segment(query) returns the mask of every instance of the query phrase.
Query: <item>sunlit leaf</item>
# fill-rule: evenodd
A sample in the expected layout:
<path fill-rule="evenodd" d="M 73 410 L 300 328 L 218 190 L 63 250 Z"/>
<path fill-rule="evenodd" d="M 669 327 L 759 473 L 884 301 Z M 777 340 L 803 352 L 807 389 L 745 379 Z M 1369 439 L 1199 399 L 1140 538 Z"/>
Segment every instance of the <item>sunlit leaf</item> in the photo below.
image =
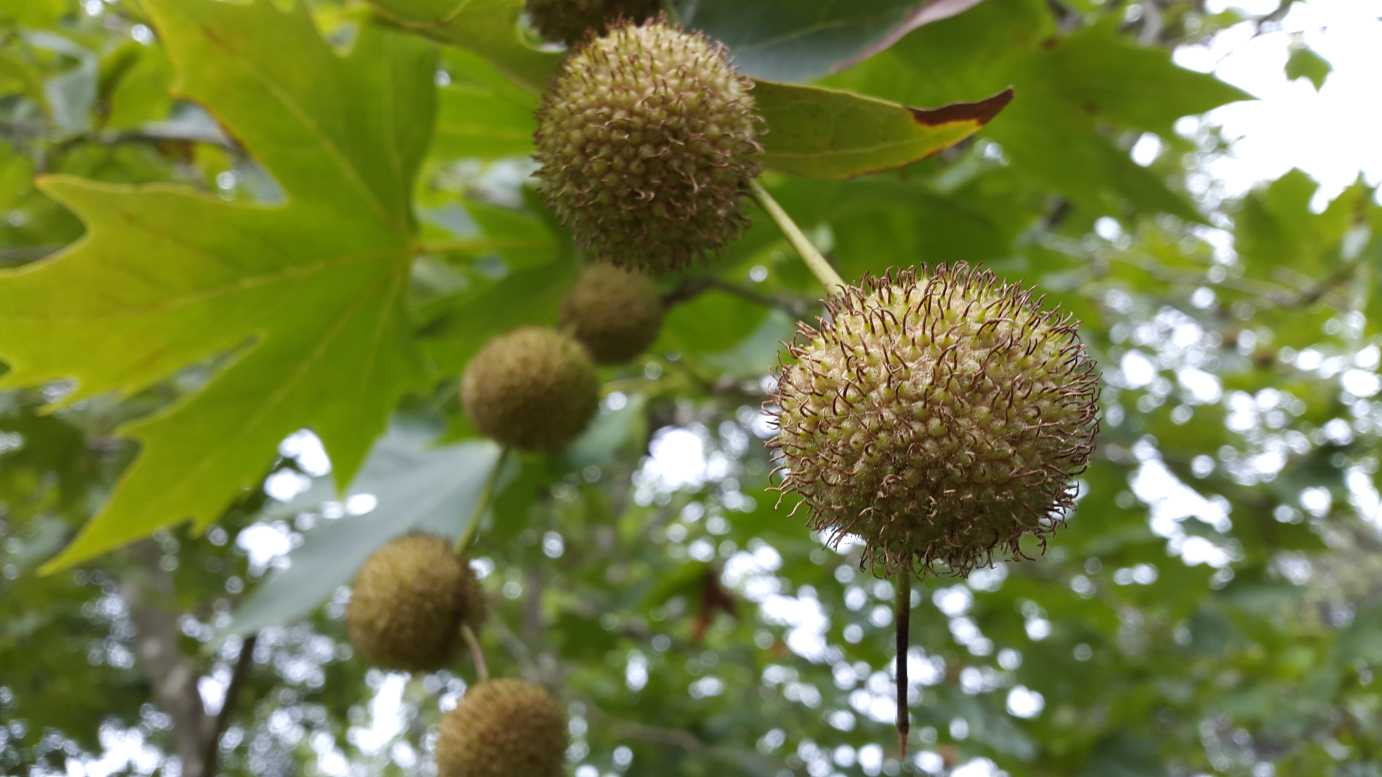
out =
<path fill-rule="evenodd" d="M 273 175 L 287 197 L 282 205 L 233 205 L 177 187 L 122 187 L 67 178 L 48 178 L 43 189 L 82 217 L 89 234 L 61 255 L 0 275 L 0 351 L 12 370 L 2 378 L 8 387 L 75 379 L 68 402 L 106 392 L 129 394 L 200 362 L 233 354 L 203 388 L 123 430 L 142 450 L 104 507 L 50 569 L 67 566 L 184 519 L 205 528 L 240 490 L 255 483 L 283 436 L 311 426 L 325 442 L 342 482 L 348 482 L 401 395 L 423 377 L 422 360 L 401 307 L 412 249 L 410 189 L 432 128 L 434 56 L 417 39 L 366 31 L 344 59 L 322 42 L 303 9 L 280 13 L 269 3 L 153 0 L 147 3 L 169 48 L 181 92 L 206 103 Z"/>

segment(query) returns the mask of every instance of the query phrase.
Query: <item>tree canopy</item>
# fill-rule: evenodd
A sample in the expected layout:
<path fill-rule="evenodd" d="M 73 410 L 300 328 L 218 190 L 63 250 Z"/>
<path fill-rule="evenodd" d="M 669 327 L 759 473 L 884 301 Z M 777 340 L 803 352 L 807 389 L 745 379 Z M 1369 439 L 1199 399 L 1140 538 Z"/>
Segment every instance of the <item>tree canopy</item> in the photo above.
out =
<path fill-rule="evenodd" d="M 1298 169 L 1237 196 L 1208 172 L 1233 144 L 1203 114 L 1254 95 L 1175 62 L 1172 52 L 1229 30 L 1272 31 L 1293 3 L 1257 14 L 1169 0 L 894 0 L 666 3 L 663 18 L 721 42 L 751 85 L 763 171 L 743 205 L 748 228 L 712 255 L 655 278 L 663 319 L 649 348 L 628 362 L 598 365 L 600 410 L 576 441 L 550 453 L 508 450 L 479 433 L 461 401 L 461 374 L 490 340 L 525 326 L 559 326 L 564 299 L 589 260 L 533 178 L 535 117 L 566 52 L 539 39 L 518 0 L 23 0 L 0 4 L 0 469 L 0 774 L 434 775 L 438 723 L 484 672 L 545 685 L 570 716 L 566 767 L 573 775 L 743 775 L 1382 776 L 1382 521 L 1377 480 L 1382 427 L 1382 200 L 1362 179 L 1331 199 Z M 844 282 L 961 261 L 1023 286 L 1079 320 L 1078 335 L 1102 372 L 1099 439 L 1060 530 L 964 575 L 920 574 L 908 590 L 910 753 L 900 757 L 894 734 L 896 584 L 873 575 L 860 542 L 812 531 L 775 469 L 771 400 L 796 326 L 827 316 L 818 253 Z M 415 530 L 441 534 L 468 550 L 489 613 L 445 670 L 410 674 L 370 667 L 351 646 L 345 615 L 354 573 L 381 544 Z M 1321 86 L 1330 62 L 1296 45 L 1284 73 Z"/>

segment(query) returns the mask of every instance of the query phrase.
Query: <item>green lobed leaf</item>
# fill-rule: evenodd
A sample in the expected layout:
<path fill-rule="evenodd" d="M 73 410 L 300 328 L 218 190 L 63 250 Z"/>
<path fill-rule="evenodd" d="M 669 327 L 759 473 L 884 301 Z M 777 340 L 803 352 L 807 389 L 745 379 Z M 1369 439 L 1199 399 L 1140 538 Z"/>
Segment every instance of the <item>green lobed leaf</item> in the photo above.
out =
<path fill-rule="evenodd" d="M 1120 211 L 1128 207 L 1171 213 L 1189 221 L 1201 219 L 1185 196 L 1172 190 L 1161 176 L 1132 162 L 1127 153 L 1099 131 L 1100 120 L 1138 129 L 1161 129 L 1183 113 L 1202 111 L 1244 96 L 1241 92 L 1175 66 L 1163 51 L 1141 49 L 1113 39 L 1099 27 L 1061 38 L 1050 11 L 1042 0 L 1013 0 L 1008 3 L 984 3 L 965 13 L 919 29 L 885 52 L 828 80 L 830 85 L 913 104 L 943 104 L 993 92 L 1010 84 L 1021 97 L 986 128 L 986 136 L 998 142 L 1013 168 L 1036 184 L 1058 191 L 1092 212 Z M 1170 83 L 1186 89 L 1189 95 L 1168 100 L 1165 108 L 1146 100 L 1144 92 L 1127 86 L 1131 83 Z M 1115 58 L 1116 64 L 1094 66 L 1089 58 L 1097 53 Z"/>
<path fill-rule="evenodd" d="M 1373 193 L 1361 180 L 1339 194 L 1320 214 L 1310 209 L 1319 185 L 1305 173 L 1295 168 L 1268 185 L 1247 194 L 1239 204 L 1234 220 L 1234 245 L 1245 274 L 1300 288 L 1301 304 L 1283 306 L 1262 312 L 1262 323 L 1271 324 L 1281 345 L 1311 342 L 1332 312 L 1331 307 L 1317 308 L 1333 286 L 1345 287 L 1352 276 L 1365 283 L 1369 237 L 1368 216 L 1374 209 L 1370 202 Z"/>
<path fill-rule="evenodd" d="M 439 107 L 434 154 L 487 160 L 511 156 L 526 156 L 532 152 L 537 100 L 533 93 L 515 84 L 489 62 L 469 51 L 453 48 L 446 53 L 445 64 L 451 83 L 439 92 Z"/>
<path fill-rule="evenodd" d="M 281 12 L 270 3 L 235 4 L 201 0 L 148 0 L 150 10 L 177 72 L 177 91 L 208 106 L 275 177 L 288 202 L 276 206 L 230 204 L 183 188 L 114 186 L 68 178 L 44 179 L 43 190 L 75 212 L 87 226 L 87 236 L 56 257 L 0 274 L 0 351 L 11 369 L 0 381 L 7 388 L 74 378 L 69 402 L 107 392 L 131 394 L 198 362 L 234 354 L 206 383 L 165 410 L 120 429 L 141 445 L 141 454 L 82 533 L 47 569 L 63 568 L 187 518 L 198 527 L 208 526 L 239 491 L 256 483 L 282 437 L 306 425 L 322 438 L 342 482 L 349 482 L 400 397 L 424 377 L 423 361 L 401 307 L 412 253 L 411 187 L 432 130 L 435 56 L 417 40 L 365 29 L 348 57 L 341 58 L 320 38 L 303 7 Z"/>
<path fill-rule="evenodd" d="M 540 51 L 522 40 L 519 19 L 523 9 L 523 0 L 405 0 L 367 0 L 384 21 L 406 30 L 471 51 L 483 57 L 529 92 L 540 93 L 555 72 L 560 59 L 556 53 Z"/>
<path fill-rule="evenodd" d="M 1291 79 L 1305 78 L 1318 90 L 1322 87 L 1332 68 L 1329 62 L 1310 48 L 1302 46 L 1293 48 L 1285 66 L 1285 75 Z"/>
<path fill-rule="evenodd" d="M 935 109 L 910 108 L 897 103 L 830 89 L 757 81 L 754 93 L 756 104 L 768 127 L 763 139 L 766 165 L 798 176 L 818 178 L 846 178 L 900 167 L 927 157 L 964 140 L 982 128 L 1010 102 L 1014 93 L 1009 88 L 977 102 L 953 104 Z"/>
<path fill-rule="evenodd" d="M 1041 68 L 1042 77 L 1059 90 L 1064 102 L 1097 119 L 1114 122 L 1123 127 L 1170 134 L 1175 120 L 1182 116 L 1199 114 L 1231 102 L 1251 99 L 1251 95 L 1212 76 L 1174 66 L 1169 50 L 1138 45 L 1119 30 L 1119 19 L 1110 18 L 1057 40 L 1033 55 L 1031 62 Z M 1157 99 L 1148 99 L 1154 91 Z"/>

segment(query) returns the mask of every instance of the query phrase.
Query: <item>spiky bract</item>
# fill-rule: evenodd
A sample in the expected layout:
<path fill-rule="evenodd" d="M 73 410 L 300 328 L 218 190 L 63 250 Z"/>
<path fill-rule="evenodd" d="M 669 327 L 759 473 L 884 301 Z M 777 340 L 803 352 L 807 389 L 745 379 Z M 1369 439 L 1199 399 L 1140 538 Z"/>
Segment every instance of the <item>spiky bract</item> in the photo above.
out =
<path fill-rule="evenodd" d="M 418 533 L 395 538 L 373 552 L 356 574 L 347 611 L 347 629 L 353 647 L 371 664 L 386 668 L 413 671 L 439 670 L 449 662 L 459 644 L 461 625 L 477 628 L 485 613 L 483 595 L 469 565 L 453 553 L 450 543 L 443 537 Z"/>
<path fill-rule="evenodd" d="M 735 71 L 722 45 L 658 20 L 644 25 L 621 25 L 569 56 L 539 108 L 535 155 L 541 166 L 537 173 L 545 197 L 582 247 L 615 263 L 663 273 L 711 253 L 739 234 L 747 220 L 741 213 L 742 199 L 758 172 L 761 148 L 755 138 L 757 119 L 751 93 L 752 82 Z"/>
<path fill-rule="evenodd" d="M 587 266 L 573 287 L 568 291 L 561 304 L 561 323 L 591 354 L 597 362 L 608 364 L 625 362 L 642 353 L 657 337 L 663 314 L 663 304 L 657 287 L 647 275 L 639 271 L 626 269 L 604 262 Z"/>
<path fill-rule="evenodd" d="M 643 22 L 658 14 L 661 5 L 659 0 L 527 0 L 526 9 L 534 27 L 544 39 L 562 42 L 570 45 L 578 43 L 591 34 L 600 34 L 612 23 L 619 21 Z"/>
<path fill-rule="evenodd" d="M 852 534 L 865 541 L 864 562 L 878 574 L 930 570 L 938 561 L 956 575 L 990 561 L 996 548 L 1021 556 L 1020 536 L 1031 533 L 1041 541 L 1062 521 L 1075 493 L 1072 479 L 1086 466 L 1097 430 L 1098 371 L 1085 352 L 1071 317 L 1048 311 L 1028 291 L 964 263 L 867 280 L 828 301 L 829 315 L 814 327 L 802 324 L 790 352 L 797 360 L 781 369 L 776 397 L 778 433 L 772 444 L 780 451 L 786 476 L 780 488 L 797 492 L 813 514 L 813 527 L 828 533 L 832 543 Z"/>
<path fill-rule="evenodd" d="M 563 707 L 540 686 L 516 679 L 498 679 L 479 684 L 469 689 L 456 708 L 444 716 L 440 724 L 437 751 L 438 777 L 559 777 L 563 772 L 564 755 L 567 744 L 567 719 Z"/>
<path fill-rule="evenodd" d="M 515 330 L 492 340 L 471 359 L 462 381 L 462 399 L 468 416 L 478 431 L 502 444 L 525 450 L 551 450 L 563 447 L 584 430 L 598 407 L 599 382 L 589 355 L 579 343 L 567 335 L 550 328 L 529 327 Z"/>

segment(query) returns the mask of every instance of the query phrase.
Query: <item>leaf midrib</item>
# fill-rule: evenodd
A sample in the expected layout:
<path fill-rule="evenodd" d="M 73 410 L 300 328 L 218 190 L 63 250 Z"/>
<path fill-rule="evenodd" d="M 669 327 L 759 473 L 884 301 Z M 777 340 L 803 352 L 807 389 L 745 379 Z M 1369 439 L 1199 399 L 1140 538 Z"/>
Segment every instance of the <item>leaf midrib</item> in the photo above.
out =
<path fill-rule="evenodd" d="M 220 38 L 207 34 L 203 25 L 196 25 L 204 41 L 224 53 L 227 62 L 236 64 L 254 80 L 260 83 L 266 90 L 308 133 L 319 141 L 323 149 L 354 187 L 364 194 L 364 199 L 380 218 L 383 225 L 399 235 L 407 235 L 409 226 L 401 221 L 389 209 L 381 194 L 370 187 L 333 138 L 272 79 L 255 65 L 252 57 L 240 56 Z"/>
<path fill-rule="evenodd" d="M 107 312 L 82 311 L 64 316 L 45 314 L 17 315 L 11 312 L 0 314 L 0 318 L 16 321 L 31 321 L 61 323 L 82 323 L 90 321 L 109 321 L 167 312 L 232 294 L 311 276 L 341 266 L 404 255 L 402 248 L 376 249 L 376 250 L 360 254 L 338 256 L 305 265 L 294 265 L 275 272 L 244 277 L 232 283 L 187 294 L 165 298 L 156 303 L 132 306 L 126 309 Z M 80 246 L 72 250 L 80 250 Z"/>

